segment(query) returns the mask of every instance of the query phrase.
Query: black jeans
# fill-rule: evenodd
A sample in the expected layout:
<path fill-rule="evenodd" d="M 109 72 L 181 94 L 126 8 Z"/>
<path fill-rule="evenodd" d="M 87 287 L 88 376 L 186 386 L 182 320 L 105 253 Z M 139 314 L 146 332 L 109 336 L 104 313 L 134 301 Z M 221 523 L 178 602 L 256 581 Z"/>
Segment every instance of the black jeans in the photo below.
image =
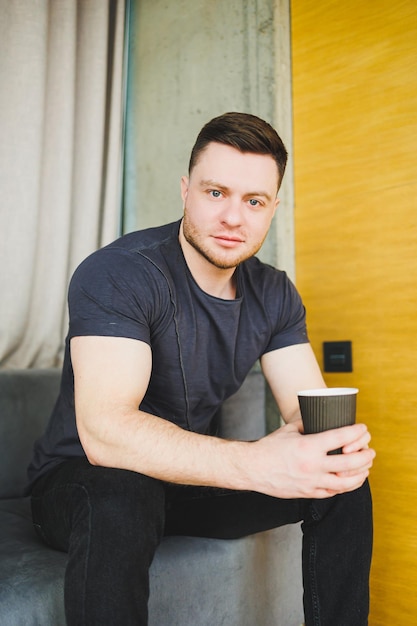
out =
<path fill-rule="evenodd" d="M 149 568 L 158 545 L 164 535 L 186 535 L 225 538 L 235 538 L 303 520 L 303 574 L 305 619 L 307 626 L 365 626 L 368 620 L 369 600 L 369 575 L 372 546 L 372 506 L 368 483 L 353 492 L 322 500 L 284 500 L 249 492 L 168 484 L 130 471 L 92 466 L 85 459 L 73 459 L 58 466 L 37 481 L 32 492 L 32 509 L 34 525 L 41 538 L 50 546 L 70 553 L 65 578 L 65 612 L 68 626 L 145 626 L 147 622 L 147 606 L 149 591 Z"/>

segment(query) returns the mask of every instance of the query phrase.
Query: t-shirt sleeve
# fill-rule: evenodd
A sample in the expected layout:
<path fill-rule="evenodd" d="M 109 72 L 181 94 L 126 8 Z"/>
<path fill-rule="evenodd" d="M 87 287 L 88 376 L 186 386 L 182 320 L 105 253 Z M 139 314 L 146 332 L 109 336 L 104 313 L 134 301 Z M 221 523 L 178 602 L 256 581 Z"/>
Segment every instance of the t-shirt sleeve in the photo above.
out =
<path fill-rule="evenodd" d="M 146 262 L 140 256 L 121 249 L 104 248 L 88 257 L 76 270 L 70 283 L 68 299 L 69 309 L 69 336 L 107 336 L 133 338 L 150 344 L 150 328 L 152 316 L 152 305 L 155 282 L 151 280 Z"/>
<path fill-rule="evenodd" d="M 306 324 L 306 311 L 301 298 L 297 290 L 294 285 L 284 272 L 280 272 L 276 277 L 276 281 L 275 290 L 269 290 L 271 300 L 269 304 L 270 310 L 273 311 L 273 329 L 270 341 L 264 352 L 269 352 L 276 349 L 309 342 Z"/>

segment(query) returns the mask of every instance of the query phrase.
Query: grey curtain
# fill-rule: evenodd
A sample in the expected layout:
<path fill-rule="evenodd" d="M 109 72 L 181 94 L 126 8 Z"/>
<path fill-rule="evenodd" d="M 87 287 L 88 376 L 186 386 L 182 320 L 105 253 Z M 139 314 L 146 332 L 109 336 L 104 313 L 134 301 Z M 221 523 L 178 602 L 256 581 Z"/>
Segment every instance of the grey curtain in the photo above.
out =
<path fill-rule="evenodd" d="M 123 67 L 125 0 L 32 0 L 0 0 L 0 195 L 0 368 L 48 367 L 60 364 L 66 325 L 66 294 L 69 278 L 77 264 L 92 251 L 118 235 L 120 218 L 123 109 Z"/>

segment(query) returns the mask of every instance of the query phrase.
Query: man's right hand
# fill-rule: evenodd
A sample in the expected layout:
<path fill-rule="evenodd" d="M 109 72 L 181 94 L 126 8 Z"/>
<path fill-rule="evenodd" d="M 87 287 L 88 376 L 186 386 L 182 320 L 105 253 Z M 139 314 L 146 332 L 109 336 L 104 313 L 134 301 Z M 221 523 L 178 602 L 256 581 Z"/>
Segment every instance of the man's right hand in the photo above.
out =
<path fill-rule="evenodd" d="M 286 425 L 267 436 L 253 443 L 246 465 L 248 481 L 252 484 L 251 489 L 276 497 L 285 498 L 324 498 L 354 490 L 360 487 L 368 476 L 376 452 L 368 447 L 370 435 L 365 424 L 358 424 L 311 435 L 304 435 L 301 420 Z M 328 451 L 343 448 L 343 454 L 327 455 Z"/>

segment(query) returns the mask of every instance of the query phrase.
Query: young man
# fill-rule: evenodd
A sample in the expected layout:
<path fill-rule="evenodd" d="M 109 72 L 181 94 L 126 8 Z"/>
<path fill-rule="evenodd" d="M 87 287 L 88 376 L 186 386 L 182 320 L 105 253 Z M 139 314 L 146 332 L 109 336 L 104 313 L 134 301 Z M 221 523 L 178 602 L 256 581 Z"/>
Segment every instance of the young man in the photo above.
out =
<path fill-rule="evenodd" d="M 181 222 L 130 234 L 88 257 L 74 274 L 69 291 L 70 322 L 60 395 L 45 435 L 37 442 L 30 472 L 34 525 L 48 544 L 70 552 L 65 583 L 66 614 L 68 625 L 147 624 L 148 571 L 155 551 L 164 533 L 234 538 L 303 519 L 303 564 L 306 624 L 364 626 L 368 616 L 368 584 L 372 537 L 371 503 L 367 479 L 374 455 L 366 426 L 359 424 L 315 435 L 303 436 L 296 391 L 325 385 L 307 338 L 304 309 L 297 292 L 284 273 L 261 263 L 254 256 L 262 245 L 279 202 L 277 195 L 288 158 L 284 145 L 270 125 L 254 116 L 231 112 L 212 120 L 201 130 L 191 155 L 189 175 L 180 181 L 185 213 Z M 258 358 L 287 425 L 255 442 L 225 441 L 211 434 L 212 420 L 222 402 L 237 390 Z M 341 447 L 344 454 L 328 456 L 327 451 Z"/>

